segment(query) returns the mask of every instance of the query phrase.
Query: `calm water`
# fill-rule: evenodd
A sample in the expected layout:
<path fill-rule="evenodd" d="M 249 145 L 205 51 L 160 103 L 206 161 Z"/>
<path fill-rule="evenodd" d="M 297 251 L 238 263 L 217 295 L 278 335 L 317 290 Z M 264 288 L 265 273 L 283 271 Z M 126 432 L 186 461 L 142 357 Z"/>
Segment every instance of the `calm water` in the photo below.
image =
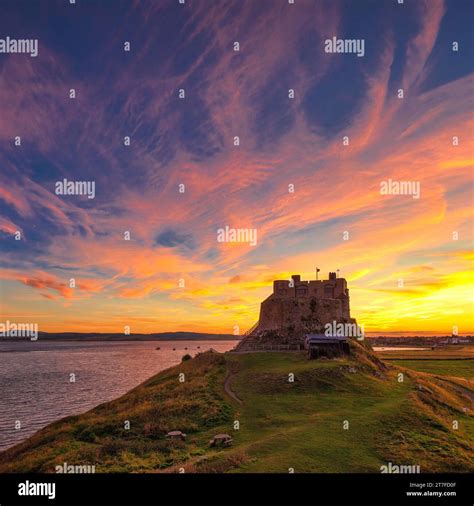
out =
<path fill-rule="evenodd" d="M 192 355 L 213 348 L 218 351 L 226 351 L 235 347 L 236 341 L 112 342 L 27 342 L 0 342 L 0 449 L 4 449 L 23 440 L 51 422 L 66 416 L 81 413 L 101 403 L 118 397 L 160 371 L 179 363 L 186 352 Z M 21 423 L 21 430 L 15 430 L 15 424 L 18 419 Z M 75 374 L 76 382 L 70 383 L 71 372 Z"/>

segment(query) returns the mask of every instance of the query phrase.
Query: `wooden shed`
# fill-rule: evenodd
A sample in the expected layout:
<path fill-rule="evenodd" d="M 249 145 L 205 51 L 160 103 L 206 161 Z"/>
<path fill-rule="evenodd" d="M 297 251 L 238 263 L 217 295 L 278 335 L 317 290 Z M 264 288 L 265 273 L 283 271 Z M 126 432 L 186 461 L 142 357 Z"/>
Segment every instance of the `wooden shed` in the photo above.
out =
<path fill-rule="evenodd" d="M 308 353 L 308 358 L 313 359 L 321 357 L 326 357 L 331 358 L 346 355 L 350 355 L 350 350 L 348 338 L 344 337 L 329 337 L 323 334 L 307 334 L 305 341 L 305 348 Z"/>

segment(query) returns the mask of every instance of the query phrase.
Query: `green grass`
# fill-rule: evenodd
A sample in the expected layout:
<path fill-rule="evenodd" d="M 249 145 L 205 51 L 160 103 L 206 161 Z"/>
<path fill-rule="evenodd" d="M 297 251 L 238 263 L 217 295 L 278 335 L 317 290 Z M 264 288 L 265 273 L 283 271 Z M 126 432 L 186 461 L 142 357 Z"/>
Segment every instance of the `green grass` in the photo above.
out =
<path fill-rule="evenodd" d="M 428 359 L 432 360 L 441 359 L 474 359 L 474 345 L 467 344 L 469 345 L 454 345 L 442 346 L 424 349 L 410 350 L 404 350 L 403 346 L 399 348 L 395 347 L 391 350 L 377 351 L 376 353 L 380 358 L 389 360 L 392 359 L 402 359 L 407 360 Z"/>
<path fill-rule="evenodd" d="M 398 409 L 406 401 L 409 380 L 401 384 L 394 381 L 385 382 L 361 372 L 350 373 L 351 361 L 341 360 L 320 362 L 316 368 L 314 361 L 308 361 L 297 355 L 272 354 L 253 354 L 236 358 L 242 371 L 233 382 L 233 389 L 244 402 L 241 415 L 241 430 L 239 441 L 250 460 L 238 469 L 247 472 L 287 472 L 291 466 L 295 471 L 316 472 L 353 472 L 376 471 L 383 462 L 375 447 L 375 429 L 383 416 Z M 288 373 L 295 374 L 295 383 L 288 382 Z M 349 427 L 346 431 L 342 426 L 347 419 Z M 270 361 L 271 367 L 265 366 Z"/>
<path fill-rule="evenodd" d="M 470 387 L 464 383 L 385 365 L 363 345 L 354 342 L 351 358 L 308 361 L 303 353 L 272 353 L 226 354 L 206 353 L 159 374 L 117 400 L 102 405 L 80 416 L 70 417 L 50 425 L 25 442 L 0 454 L 0 472 L 54 472 L 54 466 L 65 462 L 76 465 L 95 464 L 97 472 L 177 472 L 181 466 L 188 472 L 287 472 L 291 468 L 298 472 L 380 472 L 380 466 L 388 462 L 420 465 L 423 472 L 474 470 L 472 451 L 474 429 L 466 395 Z M 209 448 L 209 439 L 220 431 L 233 435 L 234 445 L 228 448 Z M 170 442 L 164 438 L 169 430 L 181 430 L 188 434 L 186 442 Z M 224 391 L 224 380 L 231 370 L 230 388 L 243 401 L 240 405 Z M 178 382 L 178 373 L 185 373 L 185 383 Z M 132 424 L 130 430 L 123 429 L 126 419 Z M 460 422 L 457 430 L 452 429 L 452 420 Z M 399 372 L 404 373 L 404 382 L 397 381 Z M 294 382 L 288 381 L 290 373 L 294 375 Z M 349 428 L 345 431 L 343 424 L 349 421 Z M 234 430 L 236 420 L 241 426 Z"/>
<path fill-rule="evenodd" d="M 474 360 L 442 360 L 438 359 L 436 360 L 399 360 L 392 362 L 396 365 L 422 372 L 438 375 L 468 378 L 470 379 L 474 378 Z"/>

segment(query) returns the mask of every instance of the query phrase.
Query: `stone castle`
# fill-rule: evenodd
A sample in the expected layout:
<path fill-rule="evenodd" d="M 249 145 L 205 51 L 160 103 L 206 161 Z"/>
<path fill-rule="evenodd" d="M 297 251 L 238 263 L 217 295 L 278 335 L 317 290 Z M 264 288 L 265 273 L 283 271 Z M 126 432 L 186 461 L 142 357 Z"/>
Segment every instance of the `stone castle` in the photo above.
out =
<path fill-rule="evenodd" d="M 274 280 L 273 285 L 273 293 L 261 303 L 259 321 L 251 330 L 247 332 L 243 342 L 255 344 L 282 344 L 297 345 L 303 343 L 306 335 L 310 333 L 324 333 L 325 324 L 342 323 L 357 323 L 350 315 L 349 291 L 346 280 L 342 278 L 338 278 L 334 272 L 330 272 L 327 280 L 302 281 L 300 275 L 292 275 L 291 280 Z"/>

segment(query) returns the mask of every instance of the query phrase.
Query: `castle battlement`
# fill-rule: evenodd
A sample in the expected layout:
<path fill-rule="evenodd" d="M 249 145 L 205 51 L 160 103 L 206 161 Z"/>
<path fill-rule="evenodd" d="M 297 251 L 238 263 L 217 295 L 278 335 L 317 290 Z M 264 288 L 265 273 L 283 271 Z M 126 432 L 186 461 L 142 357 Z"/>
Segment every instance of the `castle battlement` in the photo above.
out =
<path fill-rule="evenodd" d="M 349 299 L 349 291 L 347 287 L 347 281 L 343 278 L 337 278 L 336 273 L 330 272 L 327 280 L 318 280 L 302 281 L 300 275 L 293 275 L 291 280 L 275 280 L 273 283 L 273 294 L 268 298 L 298 298 L 335 299 Z"/>

